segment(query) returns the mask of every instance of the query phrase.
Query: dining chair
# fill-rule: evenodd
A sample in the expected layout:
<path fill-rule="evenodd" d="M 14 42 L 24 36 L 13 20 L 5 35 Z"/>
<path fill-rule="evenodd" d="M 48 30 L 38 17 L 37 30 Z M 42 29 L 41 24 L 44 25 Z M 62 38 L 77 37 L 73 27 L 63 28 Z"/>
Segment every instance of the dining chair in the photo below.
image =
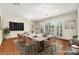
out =
<path fill-rule="evenodd" d="M 18 38 L 21 43 L 22 47 L 24 48 L 25 54 L 30 54 L 30 52 L 33 54 L 37 54 L 37 48 L 36 44 L 37 46 L 37 41 L 34 40 L 26 36 L 25 36 L 18 34 L 17 34 L 19 38 Z"/>
<path fill-rule="evenodd" d="M 18 40 L 20 41 L 24 41 L 24 36 L 20 34 L 17 34 Z"/>
<path fill-rule="evenodd" d="M 47 42 L 47 46 L 54 45 L 52 44 L 56 43 L 56 39 L 52 37 L 51 37 L 47 39 L 48 41 Z"/>
<path fill-rule="evenodd" d="M 18 47 L 21 51 L 19 52 L 22 54 L 26 54 L 25 51 L 25 46 L 24 42 L 25 38 L 23 35 L 19 34 L 17 34 L 18 39 L 17 43 Z"/>
<path fill-rule="evenodd" d="M 34 54 L 35 50 L 34 52 L 34 47 L 33 46 L 34 44 L 32 39 L 28 37 L 25 36 L 23 39 L 24 39 L 24 45 L 25 43 L 24 47 L 25 45 L 25 50 L 26 54 L 30 54 Z M 27 53 L 27 52 L 28 52 L 29 53 Z"/>
<path fill-rule="evenodd" d="M 54 53 L 56 49 L 55 42 L 56 44 L 56 39 L 52 37 L 50 37 L 50 39 L 49 37 L 45 43 L 45 49 L 47 49 L 48 50 L 50 54 L 54 54 Z"/>

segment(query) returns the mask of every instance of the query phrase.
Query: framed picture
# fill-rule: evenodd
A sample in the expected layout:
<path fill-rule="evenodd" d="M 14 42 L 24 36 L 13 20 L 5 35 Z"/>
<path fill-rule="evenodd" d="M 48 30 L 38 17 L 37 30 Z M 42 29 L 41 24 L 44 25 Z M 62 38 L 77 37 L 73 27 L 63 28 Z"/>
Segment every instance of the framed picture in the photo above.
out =
<path fill-rule="evenodd" d="M 71 21 L 66 21 L 65 24 L 65 29 L 75 29 L 76 27 L 76 20 L 69 20 Z"/>

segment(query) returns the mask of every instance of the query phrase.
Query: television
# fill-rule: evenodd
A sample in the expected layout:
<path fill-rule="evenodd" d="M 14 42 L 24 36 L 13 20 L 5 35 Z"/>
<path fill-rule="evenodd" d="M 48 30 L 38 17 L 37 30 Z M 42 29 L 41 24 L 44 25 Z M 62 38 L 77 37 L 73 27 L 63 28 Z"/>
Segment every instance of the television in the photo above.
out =
<path fill-rule="evenodd" d="M 10 31 L 23 31 L 24 29 L 24 23 L 13 22 L 9 22 L 9 27 Z"/>

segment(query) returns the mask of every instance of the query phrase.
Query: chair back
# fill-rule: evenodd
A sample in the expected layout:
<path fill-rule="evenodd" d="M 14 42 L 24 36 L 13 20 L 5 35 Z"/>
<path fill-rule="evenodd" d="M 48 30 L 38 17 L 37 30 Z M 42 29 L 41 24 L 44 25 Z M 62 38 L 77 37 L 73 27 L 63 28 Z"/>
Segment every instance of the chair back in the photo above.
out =
<path fill-rule="evenodd" d="M 33 43 L 31 39 L 31 38 L 18 34 L 17 35 L 19 40 L 22 41 L 27 45 L 31 46 Z"/>
<path fill-rule="evenodd" d="M 27 37 L 25 37 L 24 43 L 27 45 L 31 46 L 33 43 L 32 39 L 31 39 Z"/>
<path fill-rule="evenodd" d="M 24 41 L 24 39 L 25 39 L 23 35 L 19 34 L 17 34 L 19 42 L 20 41 Z"/>

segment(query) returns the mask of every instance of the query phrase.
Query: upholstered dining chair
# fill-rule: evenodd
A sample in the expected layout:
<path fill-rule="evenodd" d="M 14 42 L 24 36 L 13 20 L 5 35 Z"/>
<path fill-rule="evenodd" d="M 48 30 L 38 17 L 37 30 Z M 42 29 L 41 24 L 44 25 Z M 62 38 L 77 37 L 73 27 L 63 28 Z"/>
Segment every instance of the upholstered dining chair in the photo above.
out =
<path fill-rule="evenodd" d="M 46 43 L 45 43 L 47 51 L 49 51 L 50 54 L 55 54 L 53 53 L 57 51 L 55 51 L 56 49 L 56 45 L 55 47 L 56 39 L 52 37 L 51 37 L 49 38 L 48 38 Z"/>
<path fill-rule="evenodd" d="M 52 45 L 56 43 L 56 39 L 52 37 L 50 37 L 49 39 L 48 37 L 47 46 L 48 46 Z"/>
<path fill-rule="evenodd" d="M 18 40 L 20 41 L 24 41 L 24 36 L 20 34 L 17 34 Z"/>
<path fill-rule="evenodd" d="M 25 47 L 25 52 L 28 52 L 28 54 L 34 54 L 35 53 L 34 49 L 33 45 L 34 47 L 34 43 L 32 39 L 28 37 L 25 37 L 24 41 Z"/>
<path fill-rule="evenodd" d="M 25 51 L 25 46 L 24 42 L 25 38 L 23 35 L 19 34 L 17 34 L 18 39 L 17 44 L 17 46 L 20 50 L 21 55 L 22 54 L 26 54 Z"/>
<path fill-rule="evenodd" d="M 21 41 L 22 45 L 23 49 L 24 47 L 25 54 L 30 54 L 30 52 L 33 53 L 34 52 L 33 49 L 33 43 L 32 39 L 26 36 L 25 36 L 18 34 L 17 33 L 19 41 Z"/>

